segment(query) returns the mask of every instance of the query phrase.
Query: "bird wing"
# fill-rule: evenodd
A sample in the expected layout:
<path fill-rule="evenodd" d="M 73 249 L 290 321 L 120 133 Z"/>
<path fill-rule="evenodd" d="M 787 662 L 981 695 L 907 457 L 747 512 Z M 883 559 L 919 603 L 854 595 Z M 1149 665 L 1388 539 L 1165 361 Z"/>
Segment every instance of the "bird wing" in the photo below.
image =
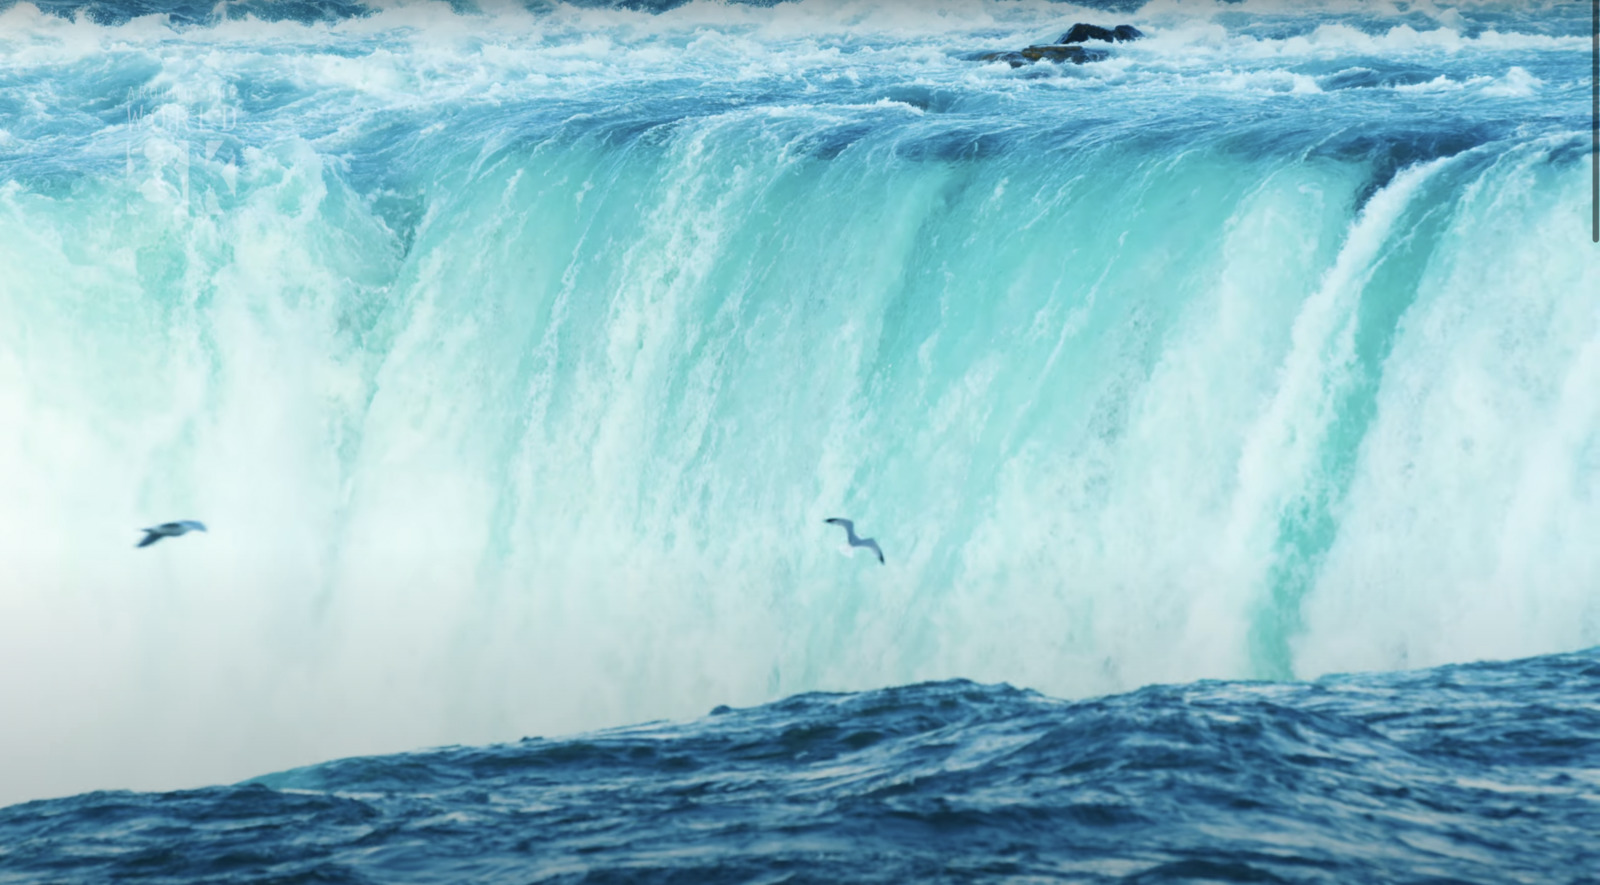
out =
<path fill-rule="evenodd" d="M 135 546 L 141 548 L 151 545 L 161 539 L 165 535 L 153 529 L 143 529 L 146 533 L 145 537 Z"/>
<path fill-rule="evenodd" d="M 882 550 L 874 539 L 869 538 L 861 540 L 861 546 L 867 547 L 875 552 L 881 564 L 885 564 L 885 559 Z"/>
<path fill-rule="evenodd" d="M 836 518 L 827 518 L 824 522 L 842 526 L 848 531 L 853 531 L 853 523 L 850 519 L 834 517 Z"/>

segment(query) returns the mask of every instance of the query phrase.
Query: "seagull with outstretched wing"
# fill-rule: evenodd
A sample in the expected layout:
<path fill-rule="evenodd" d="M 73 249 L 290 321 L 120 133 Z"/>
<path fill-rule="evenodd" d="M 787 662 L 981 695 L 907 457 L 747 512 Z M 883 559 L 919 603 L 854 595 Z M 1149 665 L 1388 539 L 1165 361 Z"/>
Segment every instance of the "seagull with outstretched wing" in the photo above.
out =
<path fill-rule="evenodd" d="M 182 520 L 142 529 L 147 535 L 135 546 L 141 548 L 151 545 L 164 538 L 171 537 L 178 537 L 192 531 L 208 531 L 203 523 L 193 520 Z"/>
<path fill-rule="evenodd" d="M 851 548 L 864 547 L 874 552 L 881 564 L 885 563 L 884 554 L 874 538 L 861 538 L 856 534 L 853 522 L 848 519 L 835 517 L 824 520 L 826 523 L 840 525 L 846 530 L 848 543 Z"/>

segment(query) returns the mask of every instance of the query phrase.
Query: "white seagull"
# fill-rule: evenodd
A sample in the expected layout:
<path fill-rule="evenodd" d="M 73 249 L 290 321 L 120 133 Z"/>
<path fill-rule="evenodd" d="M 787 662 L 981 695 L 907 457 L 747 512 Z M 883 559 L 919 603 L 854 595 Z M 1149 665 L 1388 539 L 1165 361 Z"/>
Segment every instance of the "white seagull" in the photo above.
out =
<path fill-rule="evenodd" d="M 856 534 L 853 522 L 848 519 L 835 517 L 823 520 L 827 523 L 843 526 L 847 533 L 847 540 L 850 547 L 866 547 L 875 553 L 881 564 L 885 563 L 884 555 L 874 538 L 861 538 Z"/>
<path fill-rule="evenodd" d="M 140 548 L 148 546 L 166 537 L 177 537 L 192 531 L 208 531 L 203 523 L 193 520 L 182 520 L 142 529 L 147 534 L 136 546 Z"/>

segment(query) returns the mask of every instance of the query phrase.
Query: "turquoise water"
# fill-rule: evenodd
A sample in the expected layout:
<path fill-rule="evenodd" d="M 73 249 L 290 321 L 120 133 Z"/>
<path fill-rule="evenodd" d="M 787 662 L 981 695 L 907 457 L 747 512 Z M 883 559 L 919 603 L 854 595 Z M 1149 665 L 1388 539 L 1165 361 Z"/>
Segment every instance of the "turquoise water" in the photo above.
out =
<path fill-rule="evenodd" d="M 766 8 L 697 2 L 660 13 L 561 6 L 461 14 L 420 2 L 330 21 L 75 21 L 19 3 L 0 12 L 0 669 L 0 703 L 29 724 L 0 734 L 0 802 L 111 786 L 161 789 L 229 780 L 336 756 L 571 732 L 822 690 L 861 690 L 954 676 L 1078 697 L 1208 677 L 1278 679 L 1555 652 L 1600 644 L 1600 261 L 1588 238 L 1587 6 L 1430 3 L 1358 14 L 1345 5 L 1163 2 L 1116 14 L 1052 3 L 949 1 L 920 9 L 806 0 Z M 1132 23 L 1152 35 L 1096 65 L 1011 69 L 962 55 L 1048 40 L 1077 20 Z M 882 543 L 888 564 L 838 556 L 837 514 Z M 140 526 L 202 518 L 211 531 L 135 551 Z"/>

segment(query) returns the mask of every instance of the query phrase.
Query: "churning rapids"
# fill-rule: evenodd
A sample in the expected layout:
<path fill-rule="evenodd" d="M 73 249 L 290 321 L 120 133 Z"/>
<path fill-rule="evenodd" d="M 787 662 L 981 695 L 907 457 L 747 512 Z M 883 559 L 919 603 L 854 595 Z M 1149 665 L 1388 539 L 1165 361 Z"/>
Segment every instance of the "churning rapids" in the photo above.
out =
<path fill-rule="evenodd" d="M 1163 0 L 1076 5 L 1025 0 L 444 4 L 0 0 L 0 716 L 0 805 L 87 793 L 8 809 L 0 819 L 0 882 L 148 875 L 178 880 L 466 881 L 502 875 L 748 881 L 996 876 L 1315 881 L 1576 881 L 1596 869 L 1595 661 L 1600 605 L 1600 253 L 1589 240 L 1589 5 L 1546 2 Z M 984 62 L 981 56 L 1054 40 L 1075 22 L 1132 25 L 1145 34 L 1086 64 Z M 834 516 L 848 516 L 886 555 L 842 557 Z M 209 529 L 136 550 L 142 527 L 198 519 Z M 563 741 L 503 742 L 663 720 L 676 722 Z"/>

